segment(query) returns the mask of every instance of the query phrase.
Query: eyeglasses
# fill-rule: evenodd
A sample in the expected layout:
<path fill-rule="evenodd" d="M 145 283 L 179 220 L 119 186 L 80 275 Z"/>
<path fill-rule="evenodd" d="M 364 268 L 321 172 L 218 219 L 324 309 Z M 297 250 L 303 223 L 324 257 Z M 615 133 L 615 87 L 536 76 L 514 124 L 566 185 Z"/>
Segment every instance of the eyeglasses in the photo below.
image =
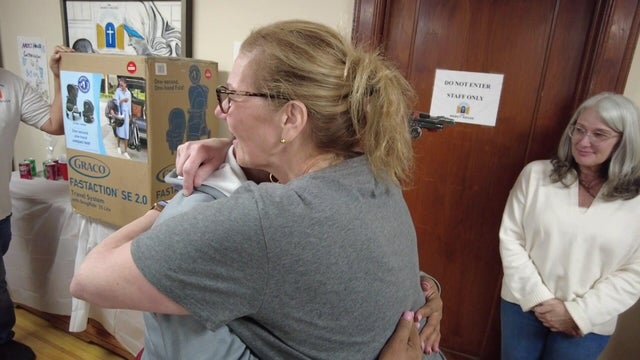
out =
<path fill-rule="evenodd" d="M 272 94 L 257 92 L 252 92 L 236 90 L 230 90 L 225 86 L 221 85 L 216 88 L 216 94 L 218 102 L 219 108 L 223 114 L 227 114 L 231 105 L 231 99 L 230 95 L 243 96 L 262 97 L 272 99 L 277 99 L 290 100 L 287 96 L 279 94 Z"/>
<path fill-rule="evenodd" d="M 597 145 L 602 143 L 612 138 L 618 137 L 621 134 L 616 132 L 612 133 L 605 132 L 597 130 L 593 132 L 591 132 L 584 128 L 578 125 L 572 125 L 569 131 L 569 135 L 574 141 L 578 142 L 582 140 L 586 136 L 588 136 L 591 143 Z"/>

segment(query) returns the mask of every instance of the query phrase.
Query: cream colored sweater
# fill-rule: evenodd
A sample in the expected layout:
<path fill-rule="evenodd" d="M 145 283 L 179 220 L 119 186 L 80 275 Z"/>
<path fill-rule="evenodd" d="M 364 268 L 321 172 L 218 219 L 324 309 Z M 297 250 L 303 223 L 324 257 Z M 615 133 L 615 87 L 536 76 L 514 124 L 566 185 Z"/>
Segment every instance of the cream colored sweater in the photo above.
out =
<path fill-rule="evenodd" d="M 551 183 L 548 175 L 551 169 L 550 160 L 533 161 L 524 168 L 511 191 L 504 212 L 499 234 L 500 250 L 504 273 L 501 295 L 504 300 L 518 304 L 527 312 L 542 301 L 554 298 L 563 300 L 571 316 L 584 334 L 591 332 L 608 336 L 614 332 L 618 316 L 636 302 L 640 295 L 640 195 L 631 200 L 605 201 L 598 195 L 589 208 L 578 208 L 578 183 L 565 187 L 559 183 Z"/>

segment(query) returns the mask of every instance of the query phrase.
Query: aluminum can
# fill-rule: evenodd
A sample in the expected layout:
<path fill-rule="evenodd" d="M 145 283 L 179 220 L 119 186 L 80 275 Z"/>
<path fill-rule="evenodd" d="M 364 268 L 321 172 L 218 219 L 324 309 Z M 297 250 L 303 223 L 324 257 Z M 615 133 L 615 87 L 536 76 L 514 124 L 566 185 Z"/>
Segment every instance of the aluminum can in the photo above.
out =
<path fill-rule="evenodd" d="M 57 169 L 58 177 L 63 179 L 64 180 L 68 180 L 68 167 L 67 163 L 66 156 L 60 154 L 59 159 L 57 165 Z"/>
<path fill-rule="evenodd" d="M 51 160 L 48 160 L 43 163 L 44 167 L 44 171 L 46 179 L 51 180 L 57 180 L 57 166 L 55 162 Z"/>
<path fill-rule="evenodd" d="M 31 170 L 31 163 L 28 161 L 24 161 L 19 163 L 19 166 L 20 178 L 25 179 L 31 179 L 33 178 Z"/>
<path fill-rule="evenodd" d="M 29 158 L 24 160 L 30 163 L 30 169 L 32 177 L 38 176 L 37 175 L 36 162 L 34 158 L 32 157 Z"/>

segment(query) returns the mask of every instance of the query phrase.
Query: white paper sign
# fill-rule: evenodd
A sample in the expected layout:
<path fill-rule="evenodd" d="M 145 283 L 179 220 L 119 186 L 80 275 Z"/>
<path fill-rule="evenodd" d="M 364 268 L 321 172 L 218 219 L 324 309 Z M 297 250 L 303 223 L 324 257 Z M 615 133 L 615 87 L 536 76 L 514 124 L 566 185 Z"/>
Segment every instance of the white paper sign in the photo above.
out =
<path fill-rule="evenodd" d="M 445 116 L 453 119 L 457 122 L 491 126 L 495 127 L 500 98 L 503 79 L 503 74 L 497 74 L 457 71 L 437 69 L 434 83 L 433 94 L 430 111 L 431 116 Z"/>
<path fill-rule="evenodd" d="M 40 93 L 45 99 L 49 100 L 48 89 L 49 89 L 48 74 L 49 69 L 48 64 L 48 59 L 46 55 L 45 42 L 40 38 L 18 36 L 17 40 L 18 44 L 18 55 L 22 72 L 22 77 Z"/>

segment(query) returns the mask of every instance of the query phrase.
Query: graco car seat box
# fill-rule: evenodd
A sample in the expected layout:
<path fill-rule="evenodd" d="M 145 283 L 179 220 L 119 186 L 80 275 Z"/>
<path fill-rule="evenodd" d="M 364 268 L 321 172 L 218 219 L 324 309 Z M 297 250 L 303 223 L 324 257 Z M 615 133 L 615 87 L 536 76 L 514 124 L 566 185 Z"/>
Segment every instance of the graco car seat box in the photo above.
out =
<path fill-rule="evenodd" d="M 175 193 L 173 187 L 163 181 L 165 174 L 174 169 L 177 146 L 183 142 L 216 136 L 218 121 L 214 114 L 217 103 L 214 90 L 218 83 L 217 63 L 186 58 L 74 53 L 64 53 L 61 63 L 62 102 L 67 151 L 71 205 L 76 212 L 101 221 L 121 226 L 144 214 L 156 201 L 170 199 Z"/>

